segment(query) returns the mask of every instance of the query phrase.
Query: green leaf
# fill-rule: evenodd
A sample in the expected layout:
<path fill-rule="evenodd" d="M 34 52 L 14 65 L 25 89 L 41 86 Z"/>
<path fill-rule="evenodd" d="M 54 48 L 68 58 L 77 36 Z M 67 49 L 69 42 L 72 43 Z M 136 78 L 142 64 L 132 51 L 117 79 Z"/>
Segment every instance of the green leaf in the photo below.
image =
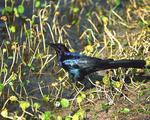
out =
<path fill-rule="evenodd" d="M 102 103 L 100 106 L 101 111 L 107 111 L 111 106 L 107 103 Z"/>
<path fill-rule="evenodd" d="M 75 14 L 78 13 L 80 9 L 77 7 L 72 7 L 73 14 L 74 12 Z"/>
<path fill-rule="evenodd" d="M 7 13 L 11 13 L 13 11 L 12 7 L 7 6 L 7 8 L 6 6 L 3 10 L 2 8 L 2 15 L 6 14 Z"/>
<path fill-rule="evenodd" d="M 69 105 L 69 100 L 68 100 L 64 98 L 62 99 L 61 99 L 60 103 L 63 108 L 67 108 Z"/>
<path fill-rule="evenodd" d="M 25 111 L 29 106 L 30 108 L 30 103 L 26 101 L 19 101 L 20 106 L 23 111 Z"/>
<path fill-rule="evenodd" d="M 8 111 L 5 107 L 5 109 L 1 111 L 1 116 L 3 116 L 5 118 L 9 117 L 8 116 Z"/>
<path fill-rule="evenodd" d="M 9 27 L 10 32 L 15 33 L 16 31 L 16 27 L 12 25 Z"/>
<path fill-rule="evenodd" d="M 17 9 L 17 10 L 19 14 L 23 14 L 24 12 L 24 6 L 23 5 L 19 5 Z"/>
<path fill-rule="evenodd" d="M 45 111 L 42 116 L 43 119 L 41 120 L 50 120 L 51 116 L 51 112 L 49 111 Z"/>
<path fill-rule="evenodd" d="M 150 57 L 148 57 L 146 61 L 146 66 L 150 66 Z"/>
<path fill-rule="evenodd" d="M 118 7 L 121 3 L 121 0 L 115 0 L 116 7 L 117 5 Z"/>
<path fill-rule="evenodd" d="M 109 75 L 105 75 L 103 78 L 103 82 L 106 86 L 110 86 L 110 80 L 108 76 Z"/>
<path fill-rule="evenodd" d="M 118 88 L 122 87 L 121 86 L 121 83 L 117 81 L 114 81 L 113 83 L 113 87 Z"/>
<path fill-rule="evenodd" d="M 10 96 L 9 100 L 12 101 L 17 101 L 17 97 L 15 96 Z"/>
<path fill-rule="evenodd" d="M 129 113 L 130 111 L 130 109 L 128 108 L 124 108 L 119 112 L 124 113 Z"/>
<path fill-rule="evenodd" d="M 72 120 L 79 120 L 79 115 L 78 114 L 74 114 L 72 118 Z"/>
<path fill-rule="evenodd" d="M 65 116 L 65 120 L 71 120 L 70 116 Z"/>
<path fill-rule="evenodd" d="M 38 8 L 42 5 L 41 4 L 40 0 L 36 0 L 35 3 L 35 7 Z"/>
<path fill-rule="evenodd" d="M 40 108 L 40 104 L 38 103 L 34 103 L 33 106 L 35 109 L 39 109 Z"/>
<path fill-rule="evenodd" d="M 101 16 L 102 22 L 103 20 L 104 25 L 107 25 L 109 21 L 108 17 L 106 16 Z"/>
<path fill-rule="evenodd" d="M 49 99 L 49 95 L 43 95 L 43 100 L 46 102 L 48 102 L 50 98 Z"/>
<path fill-rule="evenodd" d="M 57 120 L 62 120 L 62 117 L 61 116 L 57 116 Z"/>
<path fill-rule="evenodd" d="M 85 111 L 83 109 L 79 109 L 73 116 L 72 120 L 83 120 L 85 115 Z"/>
<path fill-rule="evenodd" d="M 0 92 L 2 92 L 4 88 L 4 86 L 1 82 L 0 84 Z"/>
<path fill-rule="evenodd" d="M 82 102 L 83 98 L 79 95 L 76 99 L 77 99 L 77 103 L 80 104 Z"/>

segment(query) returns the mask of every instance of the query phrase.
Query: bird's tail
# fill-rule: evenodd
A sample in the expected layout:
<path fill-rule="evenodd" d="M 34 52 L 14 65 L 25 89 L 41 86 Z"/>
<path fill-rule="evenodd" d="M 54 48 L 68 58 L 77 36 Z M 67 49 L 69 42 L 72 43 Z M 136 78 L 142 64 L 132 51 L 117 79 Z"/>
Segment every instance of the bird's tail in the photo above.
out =
<path fill-rule="evenodd" d="M 109 64 L 112 69 L 119 68 L 117 67 L 130 68 L 145 68 L 146 62 L 145 60 L 116 60 L 114 61 L 110 61 Z"/>

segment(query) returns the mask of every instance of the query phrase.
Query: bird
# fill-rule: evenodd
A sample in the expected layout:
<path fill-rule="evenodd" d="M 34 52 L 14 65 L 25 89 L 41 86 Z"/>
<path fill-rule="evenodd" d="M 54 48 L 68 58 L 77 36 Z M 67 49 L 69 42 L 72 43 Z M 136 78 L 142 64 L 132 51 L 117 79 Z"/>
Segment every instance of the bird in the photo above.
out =
<path fill-rule="evenodd" d="M 63 68 L 66 72 L 67 71 L 73 80 L 74 82 L 81 81 L 88 75 L 92 73 L 100 70 L 115 69 L 120 68 L 118 67 L 127 68 L 145 68 L 146 62 L 145 60 L 141 60 L 125 59 L 118 60 L 110 59 L 102 59 L 94 57 L 87 56 L 78 52 L 70 52 L 68 48 L 63 44 L 59 43 L 50 43 L 50 46 L 54 49 L 55 49 L 57 56 L 59 66 Z"/>

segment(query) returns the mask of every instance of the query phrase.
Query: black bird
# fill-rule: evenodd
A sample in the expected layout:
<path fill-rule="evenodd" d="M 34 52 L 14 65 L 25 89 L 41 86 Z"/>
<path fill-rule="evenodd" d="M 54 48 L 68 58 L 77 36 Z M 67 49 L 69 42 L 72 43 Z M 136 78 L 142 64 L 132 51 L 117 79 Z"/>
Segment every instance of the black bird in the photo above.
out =
<path fill-rule="evenodd" d="M 54 48 L 57 54 L 58 58 L 59 65 L 66 70 L 70 74 L 74 81 L 74 82 L 83 80 L 85 76 L 89 74 L 100 70 L 111 69 L 115 69 L 120 67 L 127 68 L 145 68 L 146 62 L 143 60 L 121 60 L 105 59 L 101 59 L 93 57 L 86 56 L 81 54 L 77 52 L 70 52 L 65 45 L 57 43 L 58 44 L 55 44 L 51 43 L 50 46 Z"/>

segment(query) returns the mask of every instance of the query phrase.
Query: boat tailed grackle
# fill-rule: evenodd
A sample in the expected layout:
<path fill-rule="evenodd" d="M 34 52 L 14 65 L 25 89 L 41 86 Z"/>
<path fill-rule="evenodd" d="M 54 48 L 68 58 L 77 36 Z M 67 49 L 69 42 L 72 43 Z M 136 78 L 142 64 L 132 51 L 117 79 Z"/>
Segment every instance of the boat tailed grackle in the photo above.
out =
<path fill-rule="evenodd" d="M 101 59 L 93 57 L 86 56 L 81 54 L 77 52 L 70 52 L 65 45 L 57 43 L 57 44 L 50 43 L 50 46 L 54 48 L 57 54 L 58 58 L 59 65 L 63 68 L 68 72 L 69 72 L 69 75 L 71 75 L 74 81 L 74 82 L 82 80 L 87 75 L 91 73 L 95 72 L 99 70 L 111 69 L 115 69 L 120 67 L 127 68 L 145 68 L 146 62 L 143 60 L 128 60 L 124 59 L 120 60 L 106 59 Z"/>

